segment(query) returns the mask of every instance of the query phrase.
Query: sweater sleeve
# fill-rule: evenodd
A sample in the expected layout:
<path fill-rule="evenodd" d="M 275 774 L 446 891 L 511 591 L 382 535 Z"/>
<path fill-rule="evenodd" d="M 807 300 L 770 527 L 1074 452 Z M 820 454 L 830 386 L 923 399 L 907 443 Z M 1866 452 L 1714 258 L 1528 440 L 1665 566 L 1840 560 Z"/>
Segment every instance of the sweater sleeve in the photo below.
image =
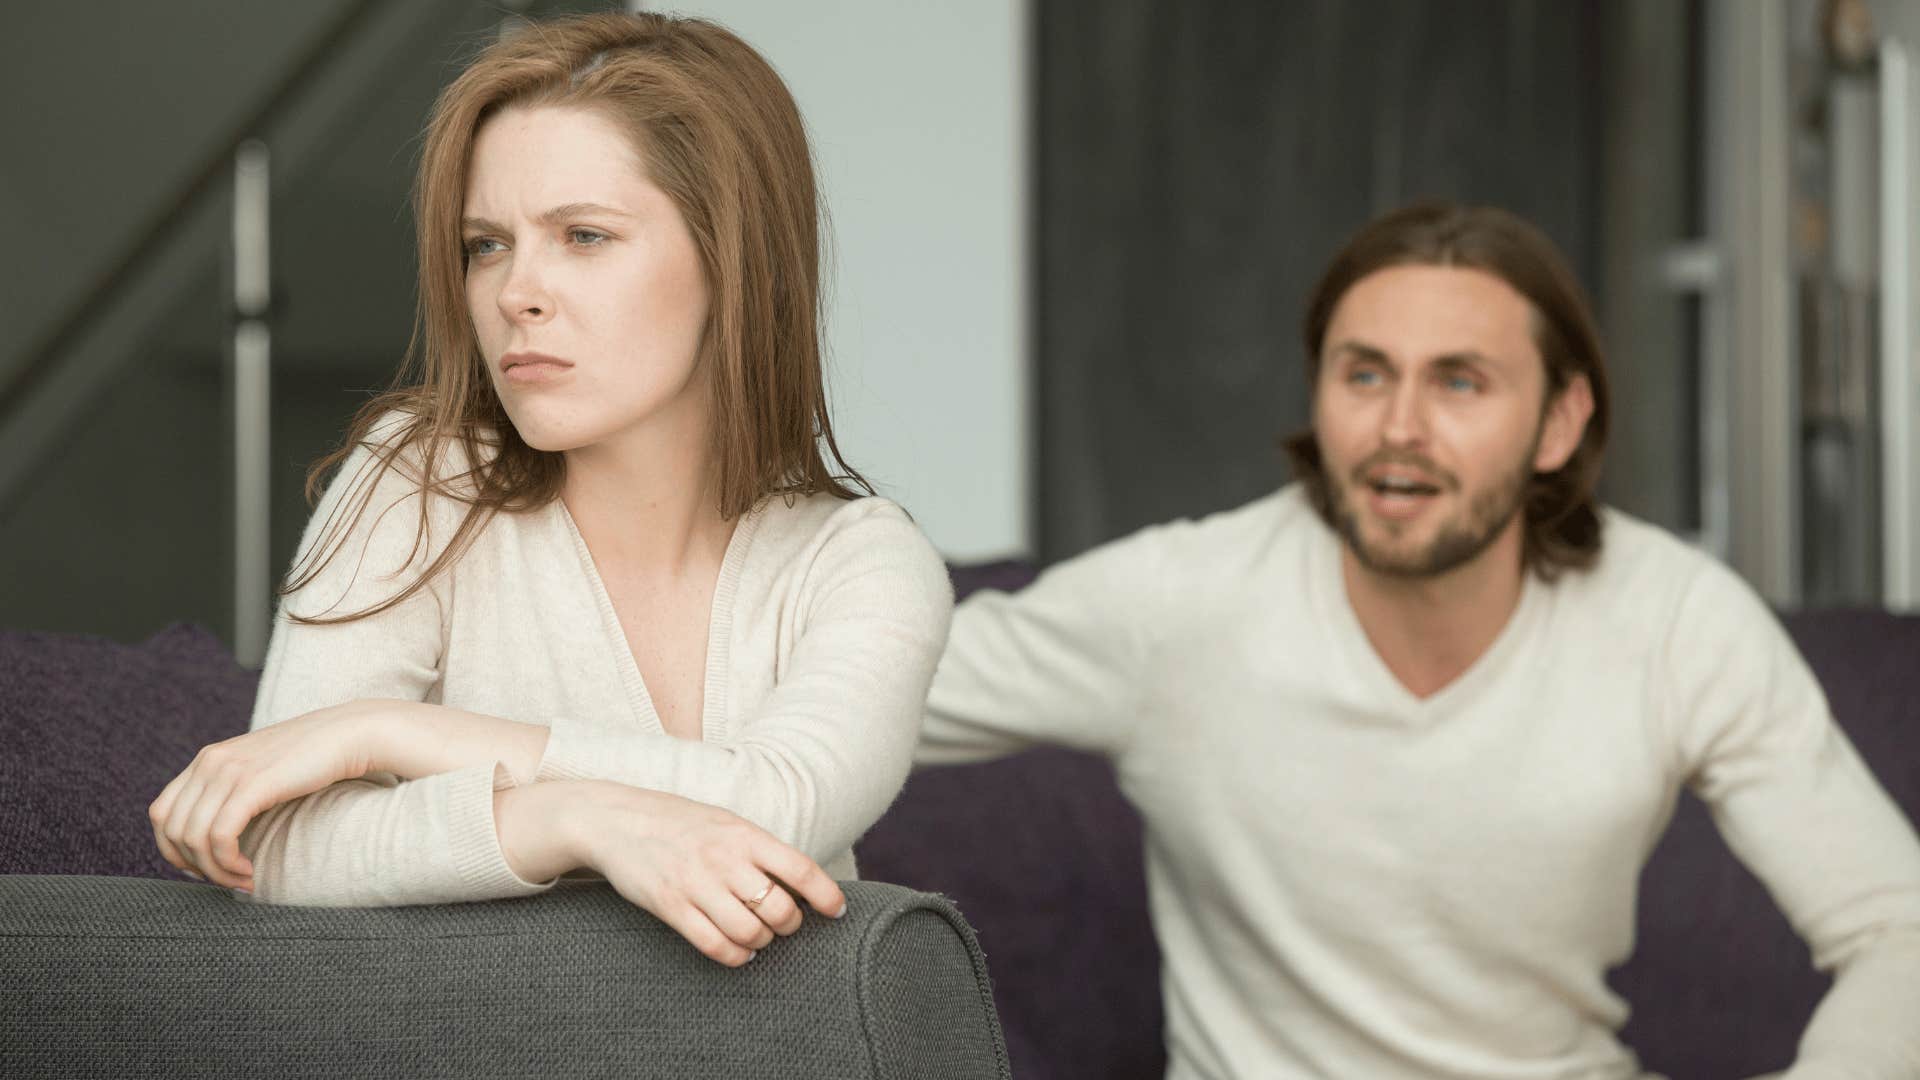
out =
<path fill-rule="evenodd" d="M 1681 602 L 1666 649 L 1680 764 L 1732 850 L 1761 880 L 1812 951 L 1814 964 L 1836 978 L 1801 1040 L 1792 1080 L 1848 1077 L 1857 1080 L 1892 1080 L 1920 1076 L 1920 845 L 1912 825 L 1885 793 L 1835 722 L 1815 677 L 1765 605 L 1731 572 L 1714 563 L 1702 570 Z"/>
<path fill-rule="evenodd" d="M 737 722 L 731 739 L 699 743 L 658 733 L 601 735 L 555 724 L 535 779 L 606 779 L 707 803 L 735 812 L 822 863 L 845 852 L 880 817 L 904 783 L 910 764 L 918 720 L 952 612 L 952 588 L 942 560 L 904 512 L 884 500 L 861 500 L 870 505 L 845 517 L 813 552 L 803 571 L 796 639 L 771 692 L 753 714 Z"/>
<path fill-rule="evenodd" d="M 374 451 L 363 445 L 346 460 L 312 515 L 300 548 L 305 554 L 324 543 L 325 567 L 284 599 L 276 616 L 250 726 L 256 729 L 329 706 L 366 698 L 428 699 L 437 687 L 450 586 L 442 575 L 396 606 L 351 622 L 315 625 L 295 622 L 292 614 L 310 617 L 358 612 L 398 594 L 431 563 L 436 541 L 445 543 L 444 515 L 423 536 L 419 477 L 403 464 L 383 469 Z M 490 764 L 408 781 L 383 773 L 370 774 L 276 806 L 255 819 L 241 835 L 241 849 L 253 861 L 256 899 L 302 905 L 371 906 L 431 903 L 524 895 L 545 888 L 519 879 L 504 860 L 493 821 L 493 791 L 511 782 L 503 766 Z M 335 547 L 335 524 L 347 525 Z"/>
<path fill-rule="evenodd" d="M 1125 750 L 1137 721 L 1141 682 L 1148 677 L 1149 634 L 1162 617 L 1155 600 L 1173 563 L 1164 555 L 1170 531 L 1188 526 L 1180 523 L 1150 527 L 1051 567 L 1033 583 L 1015 594 L 987 590 L 969 597 L 956 608 L 948 646 L 933 681 L 915 763 L 937 765 L 990 759 L 1042 744 L 1058 744 L 1114 756 Z"/>

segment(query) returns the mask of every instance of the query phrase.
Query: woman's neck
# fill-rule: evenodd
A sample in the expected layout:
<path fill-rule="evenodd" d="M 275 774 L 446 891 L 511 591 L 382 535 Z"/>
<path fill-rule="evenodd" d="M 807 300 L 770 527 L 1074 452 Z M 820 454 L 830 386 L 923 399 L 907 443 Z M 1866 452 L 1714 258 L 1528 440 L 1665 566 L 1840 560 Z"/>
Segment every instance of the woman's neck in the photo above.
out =
<path fill-rule="evenodd" d="M 721 563 L 735 522 L 720 516 L 714 456 L 705 424 L 672 423 L 673 417 L 655 417 L 656 422 L 639 426 L 593 446 L 568 451 L 561 498 L 602 568 L 650 577 L 710 571 Z"/>

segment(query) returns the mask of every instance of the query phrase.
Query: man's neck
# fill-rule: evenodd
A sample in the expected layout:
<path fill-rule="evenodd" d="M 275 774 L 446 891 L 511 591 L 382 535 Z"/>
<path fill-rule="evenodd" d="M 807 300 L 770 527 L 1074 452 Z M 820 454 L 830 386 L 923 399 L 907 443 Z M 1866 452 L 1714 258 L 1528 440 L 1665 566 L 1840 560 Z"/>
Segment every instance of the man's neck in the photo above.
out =
<path fill-rule="evenodd" d="M 1517 607 L 1523 588 L 1520 523 L 1517 519 L 1488 548 L 1470 562 L 1444 574 L 1426 578 L 1388 576 L 1365 568 L 1347 546 L 1342 548 L 1342 571 L 1350 604 L 1370 644 L 1394 676 L 1416 697 L 1427 699 L 1459 678 L 1493 645 Z"/>

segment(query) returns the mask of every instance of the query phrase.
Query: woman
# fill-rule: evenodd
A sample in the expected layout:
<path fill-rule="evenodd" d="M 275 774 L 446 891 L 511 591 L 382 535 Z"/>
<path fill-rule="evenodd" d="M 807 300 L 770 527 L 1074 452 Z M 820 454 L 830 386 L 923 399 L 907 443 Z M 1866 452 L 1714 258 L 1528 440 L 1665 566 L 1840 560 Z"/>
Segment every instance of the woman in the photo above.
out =
<path fill-rule="evenodd" d="M 734 966 L 802 922 L 796 896 L 829 916 L 845 907 L 833 877 L 852 877 L 851 843 L 883 812 L 903 781 L 952 602 L 943 564 L 901 509 L 878 497 L 838 457 L 819 361 L 817 199 L 801 119 L 786 88 L 761 56 L 724 29 L 702 21 L 610 13 L 541 24 L 489 49 L 442 94 L 428 127 L 415 196 L 419 252 L 418 378 L 370 402 L 322 472 L 340 466 L 312 518 L 276 622 L 249 734 L 205 748 L 150 807 L 159 848 L 180 869 L 275 902 L 341 905 L 429 903 L 535 894 L 568 870 L 596 872 L 716 960 Z"/>

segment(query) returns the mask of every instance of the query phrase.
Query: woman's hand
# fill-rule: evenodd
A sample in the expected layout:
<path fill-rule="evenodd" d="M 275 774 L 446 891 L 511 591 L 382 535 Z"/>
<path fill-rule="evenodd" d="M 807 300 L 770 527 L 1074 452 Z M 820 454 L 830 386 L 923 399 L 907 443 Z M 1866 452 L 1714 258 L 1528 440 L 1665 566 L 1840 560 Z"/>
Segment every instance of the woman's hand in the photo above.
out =
<path fill-rule="evenodd" d="M 791 935 L 803 924 L 799 900 L 834 918 L 844 913 L 846 901 L 839 887 L 814 860 L 731 812 L 679 797 L 603 781 L 569 781 L 534 784 L 495 793 L 496 823 L 509 864 L 524 877 L 541 880 L 582 865 L 598 871 L 626 899 L 661 919 L 708 957 L 730 967 L 743 965 L 777 936 Z"/>
<path fill-rule="evenodd" d="M 184 771 L 174 778 L 150 805 L 149 816 L 160 851 L 169 863 L 186 873 L 226 887 L 251 890 L 253 867 L 239 848 L 239 835 L 254 817 L 276 805 L 319 790 L 338 781 L 360 777 L 373 769 L 375 734 L 380 702 L 355 702 L 283 721 L 203 748 Z"/>

